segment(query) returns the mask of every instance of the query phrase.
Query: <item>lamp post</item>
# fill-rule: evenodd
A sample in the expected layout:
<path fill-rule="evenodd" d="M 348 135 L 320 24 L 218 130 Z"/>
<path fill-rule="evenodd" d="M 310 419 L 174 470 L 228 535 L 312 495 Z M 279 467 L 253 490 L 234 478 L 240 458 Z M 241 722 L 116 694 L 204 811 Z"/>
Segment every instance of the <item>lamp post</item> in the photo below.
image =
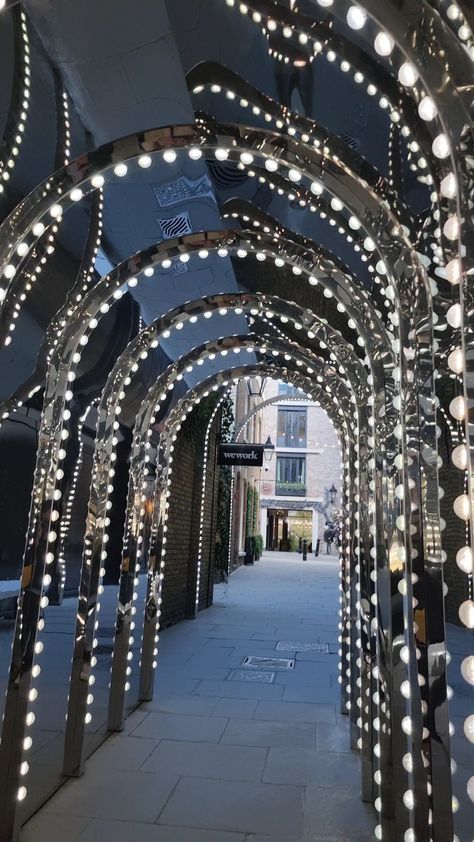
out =
<path fill-rule="evenodd" d="M 263 452 L 264 458 L 266 462 L 270 462 L 272 460 L 275 447 L 271 440 L 270 434 L 269 435 L 263 447 Z"/>
<path fill-rule="evenodd" d="M 335 501 L 337 494 L 337 489 L 333 483 L 328 493 L 329 495 L 329 500 L 331 505 L 333 505 Z"/>

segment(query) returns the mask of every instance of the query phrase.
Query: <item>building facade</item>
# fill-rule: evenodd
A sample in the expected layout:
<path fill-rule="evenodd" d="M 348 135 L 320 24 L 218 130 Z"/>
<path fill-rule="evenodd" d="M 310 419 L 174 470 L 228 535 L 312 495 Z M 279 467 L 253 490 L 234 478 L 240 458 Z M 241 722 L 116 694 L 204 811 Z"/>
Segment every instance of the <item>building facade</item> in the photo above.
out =
<path fill-rule="evenodd" d="M 247 538 L 258 534 L 265 549 L 275 551 L 289 551 L 301 548 L 301 540 L 306 539 L 310 551 L 315 552 L 319 541 L 322 546 L 326 522 L 331 521 L 338 507 L 340 486 L 341 456 L 340 444 L 331 421 L 324 410 L 315 402 L 308 400 L 301 390 L 280 381 L 269 380 L 238 384 L 235 395 L 236 440 L 250 443 L 264 443 L 270 438 L 275 450 L 266 452 L 262 468 L 235 468 L 233 498 L 233 566 L 244 556 Z"/>

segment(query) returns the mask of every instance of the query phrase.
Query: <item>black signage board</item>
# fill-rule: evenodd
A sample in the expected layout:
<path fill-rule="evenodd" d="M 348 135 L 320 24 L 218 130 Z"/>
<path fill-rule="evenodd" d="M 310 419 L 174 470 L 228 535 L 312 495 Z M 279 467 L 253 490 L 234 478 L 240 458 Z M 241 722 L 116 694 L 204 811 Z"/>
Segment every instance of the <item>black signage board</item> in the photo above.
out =
<path fill-rule="evenodd" d="M 218 464 L 228 466 L 245 466 L 249 467 L 258 466 L 262 466 L 263 462 L 263 444 L 219 444 Z"/>

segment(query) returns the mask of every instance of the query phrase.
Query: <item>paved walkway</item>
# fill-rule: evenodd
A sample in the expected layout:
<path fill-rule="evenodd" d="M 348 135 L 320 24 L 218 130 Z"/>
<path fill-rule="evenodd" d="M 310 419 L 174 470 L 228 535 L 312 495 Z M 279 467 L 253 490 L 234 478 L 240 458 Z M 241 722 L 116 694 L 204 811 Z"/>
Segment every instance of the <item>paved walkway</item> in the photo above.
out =
<path fill-rule="evenodd" d="M 339 688 L 337 681 L 337 562 L 327 557 L 302 563 L 296 554 L 269 554 L 252 567 L 238 569 L 227 584 L 215 588 L 215 605 L 192 620 L 162 632 L 154 702 L 142 706 L 127 720 L 125 733 L 111 737 L 89 760 L 84 778 L 68 782 L 24 828 L 20 842 L 197 842 L 367 842 L 374 839 L 375 814 L 359 800 L 359 759 L 349 748 L 347 719 L 338 714 Z M 293 670 L 241 669 L 245 656 L 295 658 Z M 275 650 L 278 641 L 329 644 L 329 654 Z M 266 673 L 274 673 L 269 684 L 261 681 Z"/>

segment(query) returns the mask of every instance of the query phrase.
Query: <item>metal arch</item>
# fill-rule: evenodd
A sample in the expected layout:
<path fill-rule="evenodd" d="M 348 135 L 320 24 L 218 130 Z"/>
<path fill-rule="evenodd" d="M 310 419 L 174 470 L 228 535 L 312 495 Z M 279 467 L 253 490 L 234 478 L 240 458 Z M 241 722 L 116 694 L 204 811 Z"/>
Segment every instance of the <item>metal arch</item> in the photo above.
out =
<path fill-rule="evenodd" d="M 109 307 L 114 303 L 114 293 L 122 287 L 130 277 L 138 274 L 148 267 L 159 266 L 164 259 L 176 259 L 184 253 L 191 254 L 202 250 L 213 251 L 225 248 L 238 252 L 240 248 L 250 246 L 255 252 L 264 251 L 274 257 L 283 258 L 309 275 L 313 274 L 321 285 L 327 287 L 360 327 L 365 344 L 373 349 L 375 337 L 380 336 L 385 348 L 381 347 L 379 353 L 381 357 L 392 356 L 385 330 L 373 309 L 365 293 L 354 286 L 351 279 L 338 268 L 330 254 L 326 250 L 320 249 L 314 253 L 305 245 L 286 239 L 276 232 L 273 236 L 249 231 L 197 232 L 174 241 L 168 241 L 149 248 L 124 261 L 103 277 L 83 299 L 67 322 L 65 332 L 55 335 L 50 333 L 51 341 L 55 341 L 55 349 L 50 353 L 51 359 L 65 354 L 64 341 L 67 334 L 73 335 L 77 344 L 85 324 L 99 316 L 103 305 Z M 18 397 L 18 393 L 2 404 L 3 418 L 17 406 Z M 66 319 L 66 304 L 54 319 L 54 325 L 58 327 Z M 359 300 L 365 311 L 363 315 L 357 307 Z M 31 388 L 34 384 L 31 378 L 26 385 Z M 34 387 L 39 386 L 35 378 Z M 19 392 L 23 396 L 23 385 Z M 373 357 L 375 365 L 376 353 Z"/>
<path fill-rule="evenodd" d="M 81 724 L 84 719 L 88 686 L 82 679 L 88 668 L 94 633 L 94 622 L 98 580 L 97 572 L 100 568 L 104 542 L 106 510 L 113 444 L 112 440 L 113 422 L 117 415 L 120 391 L 137 355 L 124 353 L 102 394 L 99 410 L 99 421 L 95 446 L 85 540 L 74 654 L 69 696 L 69 712 L 66 733 L 69 758 L 68 772 L 77 771 L 82 760 L 77 755 L 77 746 L 82 745 Z M 258 337 L 246 335 L 222 338 L 205 343 L 182 357 L 159 376 L 143 401 L 136 421 L 128 500 L 130 504 L 142 509 L 141 492 L 144 482 L 144 476 L 136 477 L 136 469 L 145 470 L 145 457 L 152 421 L 157 409 L 156 403 L 161 392 L 166 393 L 190 364 L 219 352 L 248 347 L 265 355 L 268 342 Z M 113 693 L 109 710 L 109 729 L 121 729 L 124 699 L 123 678 L 127 660 L 131 597 L 130 588 L 133 584 L 138 534 L 126 529 L 124 559 L 120 588 L 121 600 L 118 608 L 117 629 L 122 629 L 116 640 L 111 681 Z M 287 343 L 271 339 L 271 350 L 283 354 L 288 351 Z M 301 357 L 309 372 L 313 371 L 314 357 Z M 135 515 L 126 517 L 127 522 L 140 523 Z M 334 392 L 338 393 L 338 378 L 335 377 Z M 323 370 L 330 374 L 325 364 Z M 334 378 L 329 376 L 328 383 Z"/>
<path fill-rule="evenodd" d="M 337 156 L 346 167 L 359 175 L 376 191 L 382 200 L 386 199 L 403 204 L 403 200 L 391 186 L 387 178 L 380 173 L 365 157 L 354 151 L 336 135 L 313 119 L 291 111 L 255 87 L 224 64 L 210 60 L 204 60 L 195 65 L 186 75 L 187 86 L 190 93 L 200 93 L 206 85 L 210 87 L 217 84 L 237 93 L 241 97 L 245 97 L 245 102 L 254 103 L 277 124 L 277 129 L 293 128 L 298 132 L 299 138 L 302 142 L 323 147 Z M 405 204 L 400 209 L 402 217 L 412 225 L 413 221 L 408 208 Z M 283 124 L 279 128 L 278 123 Z"/>
<path fill-rule="evenodd" d="M 358 217 L 363 216 L 362 224 L 374 241 L 381 256 L 389 267 L 392 277 L 398 276 L 399 271 L 393 267 L 408 263 L 417 267 L 424 284 L 425 273 L 394 215 L 365 184 L 362 179 L 347 171 L 333 159 L 330 164 L 324 160 L 322 153 L 277 133 L 236 125 L 210 123 L 200 120 L 194 125 L 176 126 L 144 132 L 100 148 L 58 171 L 21 202 L 0 228 L 5 246 L 0 251 L 0 267 L 3 272 L 18 240 L 32 237 L 32 224 L 45 218 L 50 223 L 47 213 L 52 201 L 60 201 L 63 212 L 73 203 L 69 191 L 74 187 L 80 187 L 85 195 L 93 189 L 89 179 L 95 174 L 108 172 L 118 158 L 127 161 L 143 153 L 152 154 L 166 148 L 188 149 L 193 145 L 208 153 L 220 144 L 228 150 L 229 158 L 234 161 L 241 153 L 250 151 L 259 157 L 271 156 L 285 166 L 298 168 L 307 179 L 323 176 L 325 189 L 334 196 L 341 198 L 348 209 Z M 8 313 L 11 306 L 11 294 L 21 288 L 21 266 L 23 258 L 16 262 L 16 271 L 8 286 L 1 311 Z"/>

